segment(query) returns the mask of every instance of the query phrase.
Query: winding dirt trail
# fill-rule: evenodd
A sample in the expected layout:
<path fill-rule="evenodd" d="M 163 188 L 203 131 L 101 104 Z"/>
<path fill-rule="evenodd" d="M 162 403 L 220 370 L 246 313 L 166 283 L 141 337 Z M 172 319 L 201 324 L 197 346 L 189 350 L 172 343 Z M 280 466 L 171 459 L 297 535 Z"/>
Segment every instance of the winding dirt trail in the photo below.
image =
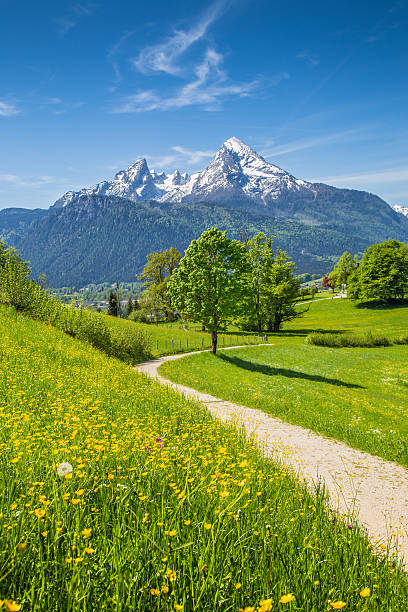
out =
<path fill-rule="evenodd" d="M 398 555 L 408 559 L 408 471 L 402 466 L 348 446 L 344 443 L 325 437 L 310 430 L 281 421 L 258 410 L 235 404 L 212 396 L 168 380 L 158 374 L 158 369 L 162 363 L 198 353 L 190 353 L 168 356 L 137 365 L 136 370 L 181 393 L 204 404 L 214 416 L 224 421 L 232 422 L 239 427 L 244 426 L 248 435 L 255 434 L 263 452 L 278 459 L 311 484 L 323 480 L 328 491 L 331 506 L 346 516 L 354 515 L 360 525 L 364 526 L 374 544 L 383 545 L 391 536 L 393 543 L 398 549 Z M 228 350 L 245 347 L 237 346 L 223 349 Z"/>

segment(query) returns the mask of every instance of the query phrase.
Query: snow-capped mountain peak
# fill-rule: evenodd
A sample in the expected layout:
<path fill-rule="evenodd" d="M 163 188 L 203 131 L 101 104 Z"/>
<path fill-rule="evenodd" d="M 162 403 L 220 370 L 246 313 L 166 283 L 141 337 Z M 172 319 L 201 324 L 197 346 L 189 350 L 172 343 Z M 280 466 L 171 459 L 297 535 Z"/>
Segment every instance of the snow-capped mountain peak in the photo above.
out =
<path fill-rule="evenodd" d="M 150 171 L 145 158 L 139 158 L 126 169 L 117 173 L 111 182 L 104 181 L 92 187 L 75 192 L 70 191 L 55 203 L 55 207 L 65 206 L 82 195 L 112 195 L 137 201 L 155 199 L 159 201 L 186 202 L 200 201 L 240 206 L 246 204 L 268 207 L 274 207 L 277 201 L 291 194 L 295 195 L 301 193 L 309 198 L 313 197 L 314 191 L 311 184 L 297 179 L 281 168 L 268 162 L 250 147 L 236 137 L 231 137 L 223 143 L 207 167 L 202 171 L 192 175 L 176 170 L 170 174 L 154 170 Z"/>
<path fill-rule="evenodd" d="M 408 217 L 408 206 L 406 207 L 405 207 L 401 205 L 396 205 L 392 208 L 397 212 L 404 215 L 404 216 Z"/>

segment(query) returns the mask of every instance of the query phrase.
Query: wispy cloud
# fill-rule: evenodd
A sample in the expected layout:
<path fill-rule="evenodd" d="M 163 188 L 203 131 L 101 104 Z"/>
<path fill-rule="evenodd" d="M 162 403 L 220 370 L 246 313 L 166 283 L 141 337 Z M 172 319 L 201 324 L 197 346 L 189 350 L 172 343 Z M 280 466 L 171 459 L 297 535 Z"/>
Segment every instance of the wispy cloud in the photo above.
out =
<path fill-rule="evenodd" d="M 401 167 L 390 168 L 385 170 L 371 171 L 366 173 L 342 175 L 337 175 L 316 179 L 319 182 L 343 184 L 360 184 L 366 182 L 374 184 L 392 183 L 406 181 L 408 180 L 408 166 L 399 166 Z"/>
<path fill-rule="evenodd" d="M 280 145 L 268 142 L 258 148 L 263 151 L 263 156 L 274 156 L 287 154 L 315 147 L 328 143 L 346 141 L 355 136 L 358 130 L 346 130 L 328 134 L 322 136 L 305 139 L 301 139 Z"/>
<path fill-rule="evenodd" d="M 258 80 L 237 84 L 231 83 L 222 67 L 223 56 L 212 49 L 208 49 L 202 62 L 195 69 L 194 78 L 188 83 L 177 90 L 173 95 L 165 96 L 151 90 L 142 91 L 124 98 L 121 104 L 113 109 L 113 113 L 127 113 L 160 110 L 172 110 L 195 105 L 201 106 L 206 110 L 218 110 L 222 100 L 230 96 L 247 97 L 253 93 L 258 84 Z M 285 74 L 281 78 L 288 78 Z"/>
<path fill-rule="evenodd" d="M 20 111 L 15 104 L 2 101 L 0 101 L 0 116 L 3 117 L 9 117 L 14 116 L 20 114 Z"/>
<path fill-rule="evenodd" d="M 191 164 L 197 164 L 205 159 L 213 157 L 214 153 L 213 151 L 189 150 L 181 146 L 173 146 L 172 149 L 173 150 L 181 155 L 185 159 L 186 163 Z"/>
<path fill-rule="evenodd" d="M 312 52 L 307 49 L 304 49 L 298 53 L 296 57 L 303 60 L 310 66 L 316 66 L 320 63 L 320 59 L 319 58 L 316 54 Z"/>
<path fill-rule="evenodd" d="M 117 84 L 122 80 L 122 76 L 119 64 L 118 57 L 125 43 L 135 32 L 134 30 L 132 31 L 126 31 L 115 44 L 111 46 L 108 50 L 107 54 L 107 58 L 113 69 L 114 73 L 114 80 Z"/>
<path fill-rule="evenodd" d="M 45 185 L 54 184 L 59 184 L 65 182 L 65 180 L 61 178 L 56 177 L 47 175 L 41 176 L 21 176 L 13 174 L 0 174 L 0 183 L 6 183 L 18 186 L 40 187 Z"/>
<path fill-rule="evenodd" d="M 140 71 L 144 73 L 158 71 L 167 73 L 171 75 L 176 75 L 180 73 L 181 69 L 177 64 L 177 60 L 195 43 L 204 37 L 211 24 L 221 17 L 221 16 L 231 3 L 229 0 L 217 0 L 204 12 L 193 26 L 187 30 L 175 30 L 174 33 L 163 42 L 156 45 L 148 46 L 140 52 L 138 57 L 132 60 L 135 67 Z"/>
<path fill-rule="evenodd" d="M 80 3 L 82 2 L 71 5 L 68 12 L 69 13 L 54 20 L 57 25 L 58 32 L 61 36 L 65 36 L 69 31 L 73 29 L 82 18 L 91 16 L 99 6 L 95 3 L 89 2 Z"/>

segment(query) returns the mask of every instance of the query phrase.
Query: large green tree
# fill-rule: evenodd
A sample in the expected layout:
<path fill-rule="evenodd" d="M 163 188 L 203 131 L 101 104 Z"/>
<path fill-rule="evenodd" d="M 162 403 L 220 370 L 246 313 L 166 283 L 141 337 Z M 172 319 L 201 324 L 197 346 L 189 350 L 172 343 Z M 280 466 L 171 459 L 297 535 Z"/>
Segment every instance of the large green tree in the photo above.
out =
<path fill-rule="evenodd" d="M 296 308 L 296 302 L 299 297 L 300 281 L 294 275 L 295 264 L 288 257 L 286 252 L 278 249 L 275 258 L 272 270 L 271 283 L 271 287 L 269 293 L 269 301 L 267 315 L 268 324 L 267 331 L 279 332 L 283 322 L 302 316 L 306 310 L 300 311 Z"/>
<path fill-rule="evenodd" d="M 262 331 L 279 331 L 283 322 L 302 315 L 304 311 L 299 311 L 294 307 L 299 296 L 300 280 L 293 276 L 294 263 L 290 261 L 286 253 L 278 248 L 275 254 L 272 248 L 273 237 L 260 232 L 246 242 L 248 265 L 248 270 L 245 276 L 247 286 L 243 302 L 242 313 L 238 321 L 247 329 Z"/>
<path fill-rule="evenodd" d="M 358 267 L 350 278 L 349 287 L 349 296 L 358 299 L 377 299 L 387 303 L 397 300 L 403 300 L 408 292 L 408 245 L 396 240 L 391 240 L 372 245 L 367 248 Z"/>
<path fill-rule="evenodd" d="M 330 284 L 333 288 L 347 286 L 350 277 L 356 268 L 358 267 L 357 256 L 353 258 L 349 252 L 345 251 L 335 265 L 333 271 L 329 274 Z"/>
<path fill-rule="evenodd" d="M 178 266 L 182 257 L 179 251 L 173 247 L 169 247 L 171 248 L 150 253 L 146 256 L 147 263 L 139 277 L 139 279 L 144 281 L 143 285 L 145 288 L 146 297 L 154 304 L 156 309 L 164 312 L 168 319 L 172 311 L 172 307 L 170 295 L 168 289 L 168 283 L 174 271 Z"/>
<path fill-rule="evenodd" d="M 248 262 L 245 246 L 241 242 L 229 239 L 225 233 L 215 228 L 209 228 L 198 239 L 191 242 L 180 262 L 180 267 L 175 270 L 168 284 L 169 290 L 174 307 L 182 314 L 194 321 L 201 323 L 211 333 L 212 341 L 212 352 L 216 354 L 218 332 L 225 328 L 227 321 L 236 314 L 245 291 L 245 273 L 247 272 Z"/>

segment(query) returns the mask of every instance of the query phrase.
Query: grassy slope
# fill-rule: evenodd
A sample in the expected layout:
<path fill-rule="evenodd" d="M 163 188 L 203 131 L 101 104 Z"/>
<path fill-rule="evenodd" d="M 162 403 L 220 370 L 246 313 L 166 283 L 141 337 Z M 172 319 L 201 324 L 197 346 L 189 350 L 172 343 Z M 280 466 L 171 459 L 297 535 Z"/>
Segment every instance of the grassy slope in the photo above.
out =
<path fill-rule="evenodd" d="M 206 411 L 133 372 L 130 368 L 43 324 L 18 316 L 11 310 L 0 306 L 0 518 L 0 597 L 18 601 L 23 610 L 40 611 L 139 610 L 234 611 L 272 597 L 272 610 L 284 608 L 277 600 L 289 591 L 296 596 L 289 609 L 316 612 L 327 609 L 327 599 L 345 601 L 349 610 L 389 611 L 408 608 L 408 594 L 405 576 L 373 557 L 365 536 L 357 529 L 349 530 L 338 521 L 331 522 L 322 497 L 312 498 L 299 483 L 274 464 L 260 456 L 253 447 L 228 428 L 211 419 Z M 72 478 L 58 478 L 57 465 L 65 460 L 73 465 Z M 369 599 L 363 599 L 358 593 L 364 586 L 372 589 Z"/>
<path fill-rule="evenodd" d="M 209 333 L 200 331 L 201 326 L 189 323 L 185 325 L 179 322 L 170 323 L 150 324 L 129 321 L 127 320 L 103 315 L 105 323 L 115 328 L 120 328 L 132 331 L 138 329 L 147 335 L 150 339 L 151 352 L 154 357 L 166 355 L 206 349 L 210 348 L 211 342 Z M 258 335 L 246 332 L 229 331 L 219 335 L 219 346 L 228 346 L 246 344 L 254 344 L 258 343 Z"/>
<path fill-rule="evenodd" d="M 408 465 L 408 410 L 407 406 L 408 376 L 407 370 L 408 346 L 398 346 L 364 349 L 334 349 L 305 345 L 304 340 L 306 334 L 316 329 L 358 331 L 374 330 L 394 337 L 408 330 L 408 307 L 389 309 L 360 309 L 344 298 L 314 303 L 304 317 L 288 325 L 286 331 L 269 339 L 275 346 L 243 349 L 216 356 L 204 354 L 164 364 L 160 370 L 161 374 L 169 378 L 226 399 L 257 408 L 287 421 L 305 426 L 386 458 Z"/>

